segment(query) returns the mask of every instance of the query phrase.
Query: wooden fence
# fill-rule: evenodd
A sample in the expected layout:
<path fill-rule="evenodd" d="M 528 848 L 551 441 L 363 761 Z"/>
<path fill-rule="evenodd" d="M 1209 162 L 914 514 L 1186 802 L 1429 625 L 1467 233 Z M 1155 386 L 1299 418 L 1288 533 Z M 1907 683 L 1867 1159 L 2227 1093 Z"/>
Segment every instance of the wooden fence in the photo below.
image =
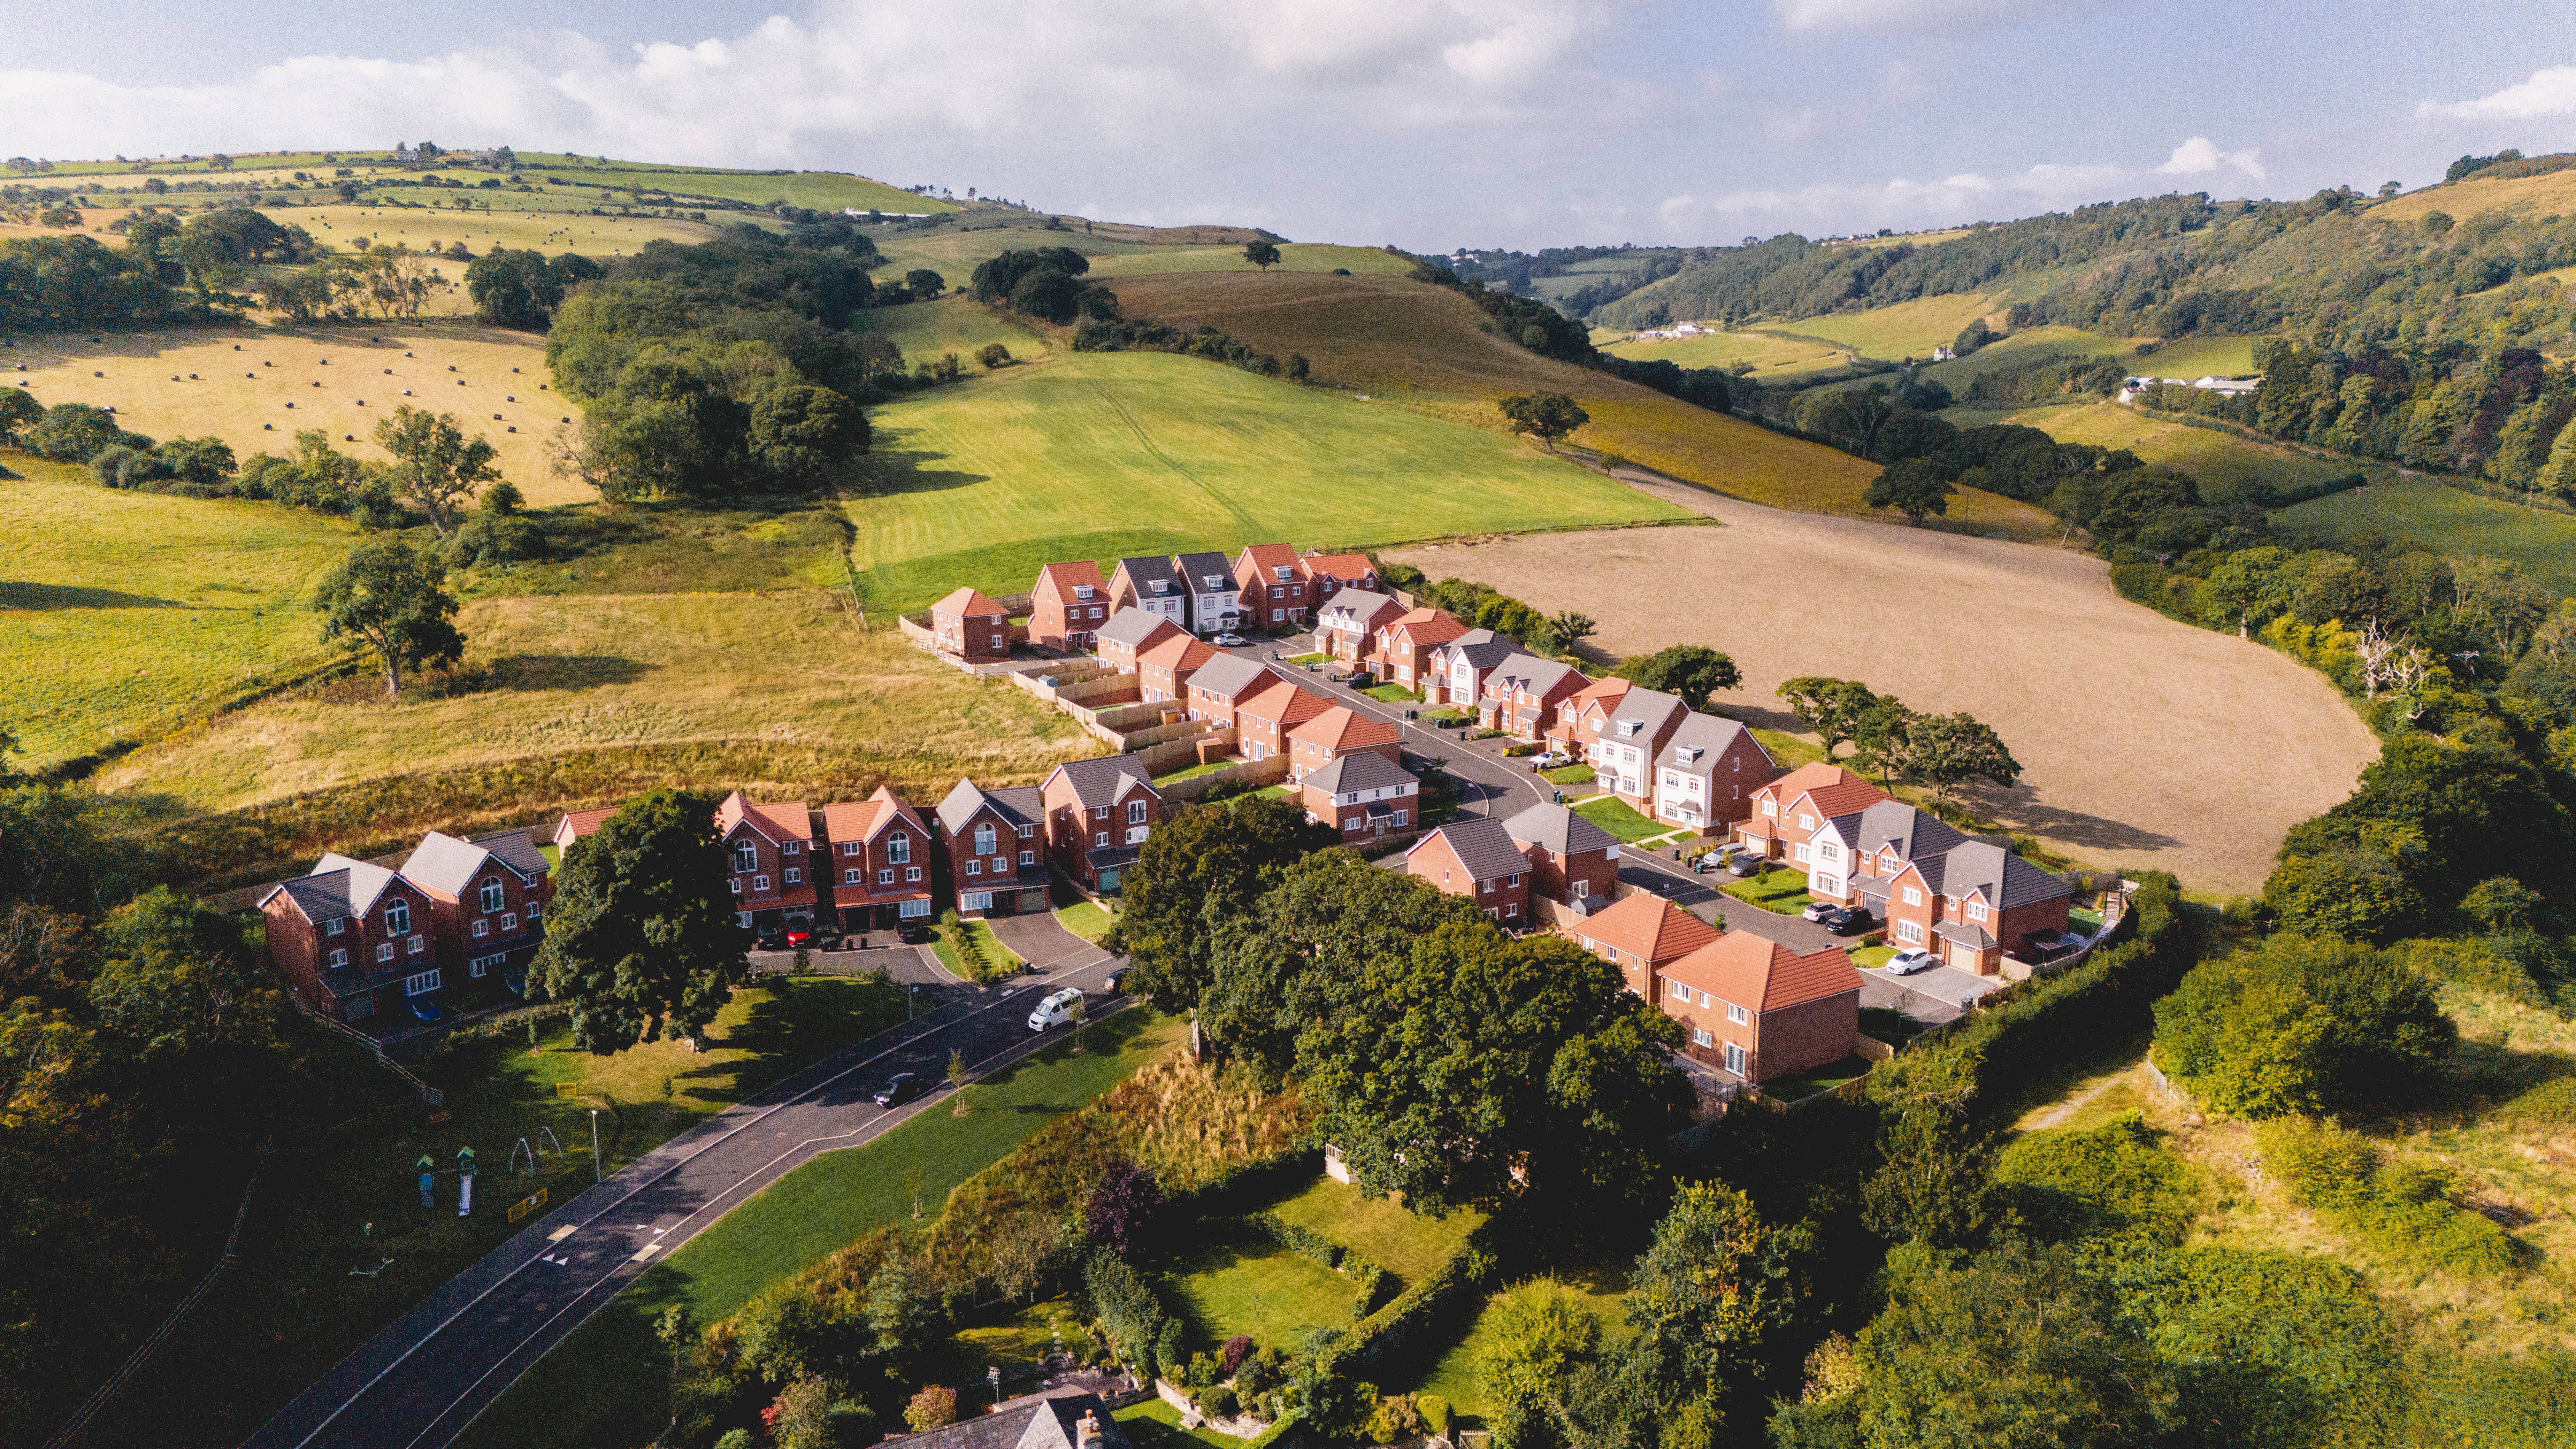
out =
<path fill-rule="evenodd" d="M 1264 786 L 1282 783 L 1289 774 L 1289 762 L 1285 756 L 1273 756 L 1257 761 L 1245 761 L 1156 787 L 1167 804 L 1194 800 L 1219 784 L 1241 781 Z"/>
<path fill-rule="evenodd" d="M 1233 749 L 1237 742 L 1236 731 L 1230 727 L 1210 727 L 1205 721 L 1185 722 L 1190 732 L 1131 749 L 1136 764 L 1150 775 L 1199 762 L 1198 747 L 1202 741 L 1212 741 L 1227 750 Z M 1177 730 L 1180 726 L 1162 727 Z M 1168 797 L 1169 792 L 1157 786 Z"/>

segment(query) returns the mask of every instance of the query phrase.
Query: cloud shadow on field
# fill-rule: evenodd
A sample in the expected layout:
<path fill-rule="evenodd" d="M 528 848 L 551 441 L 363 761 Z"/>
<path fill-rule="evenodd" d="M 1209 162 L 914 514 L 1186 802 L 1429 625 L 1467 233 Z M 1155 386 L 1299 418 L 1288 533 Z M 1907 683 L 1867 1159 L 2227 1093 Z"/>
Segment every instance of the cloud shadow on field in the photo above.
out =
<path fill-rule="evenodd" d="M 184 609 L 190 606 L 178 601 L 86 586 L 0 581 L 0 608 L 39 610 L 86 608 Z"/>

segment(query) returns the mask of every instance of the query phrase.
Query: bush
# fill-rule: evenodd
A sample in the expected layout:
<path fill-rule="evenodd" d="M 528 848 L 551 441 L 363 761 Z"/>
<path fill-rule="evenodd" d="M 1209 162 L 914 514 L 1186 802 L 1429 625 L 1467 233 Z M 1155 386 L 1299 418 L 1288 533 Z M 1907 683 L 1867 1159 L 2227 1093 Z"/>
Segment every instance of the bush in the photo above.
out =
<path fill-rule="evenodd" d="M 2183 1166 L 2160 1147 L 2157 1134 L 2134 1112 L 2094 1130 L 2037 1130 L 2018 1139 L 1998 1158 L 1994 1175 L 2012 1212 L 2038 1236 L 2053 1241 L 2103 1237 L 2172 1247 L 2180 1242 L 2191 1214 Z"/>
<path fill-rule="evenodd" d="M 1006 365 L 1012 360 L 1011 355 L 1006 346 L 998 341 L 986 345 L 977 353 L 977 357 L 982 366 L 988 369 L 994 369 Z"/>
<path fill-rule="evenodd" d="M 1104 1249 L 1093 1252 L 1086 1269 L 1085 1284 L 1094 1315 L 1124 1360 L 1143 1377 L 1156 1377 L 1171 1364 L 1157 1355 L 1163 1339 L 1173 1338 L 1172 1348 L 1177 1351 L 1176 1321 L 1170 1320 L 1148 1281 L 1114 1254 Z"/>
<path fill-rule="evenodd" d="M 1428 1433 L 1446 1438 L 1450 1435 L 1452 1424 L 1452 1407 L 1447 1399 L 1440 1395 L 1424 1393 L 1416 1396 L 1416 1407 Z"/>
<path fill-rule="evenodd" d="M 2378 951 L 2337 941 L 2275 935 L 2256 950 L 2195 968 L 2155 1010 L 2157 1051 L 2164 1069 L 2187 1081 L 2213 1108 L 2248 1118 L 2326 1111 L 2364 1100 L 2402 1101 L 2419 1090 L 2456 1047 L 2457 1028 L 2442 1012 L 2426 979 Z"/>
<path fill-rule="evenodd" d="M 957 1396 L 954 1389 L 944 1385 L 930 1385 L 923 1388 L 909 1400 L 904 1411 L 905 1422 L 916 1431 L 926 1431 L 956 1423 Z"/>
<path fill-rule="evenodd" d="M 2450 1176 L 2439 1167 L 2413 1162 L 2390 1163 L 2367 1139 L 2329 1119 L 2282 1117 L 2257 1125 L 2256 1140 L 2265 1164 L 2297 1202 L 2316 1210 L 2325 1221 L 2401 1261 L 2466 1276 L 2495 1276 L 2512 1270 L 2515 1260 L 2514 1241 L 2491 1220 L 2452 1201 Z"/>
<path fill-rule="evenodd" d="M 1240 1408 L 1235 1390 L 1220 1384 L 1209 1388 L 1200 1397 L 1198 1402 L 1202 1412 L 1212 1418 L 1222 1419 L 1234 1417 Z"/>
<path fill-rule="evenodd" d="M 139 489 L 167 474 L 159 457 L 137 448 L 120 443 L 103 447 L 91 457 L 88 464 L 94 478 L 101 486 L 118 489 Z"/>

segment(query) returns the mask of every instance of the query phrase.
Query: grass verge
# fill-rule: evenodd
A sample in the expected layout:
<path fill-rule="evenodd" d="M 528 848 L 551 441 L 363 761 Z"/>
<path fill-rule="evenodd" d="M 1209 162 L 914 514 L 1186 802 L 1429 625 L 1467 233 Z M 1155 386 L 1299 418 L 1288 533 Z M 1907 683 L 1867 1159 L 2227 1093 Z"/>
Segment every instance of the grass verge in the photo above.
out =
<path fill-rule="evenodd" d="M 1597 795 L 1572 807 L 1577 813 L 1601 828 L 1623 843 L 1631 843 L 1669 833 L 1673 827 L 1648 818 L 1615 796 Z"/>

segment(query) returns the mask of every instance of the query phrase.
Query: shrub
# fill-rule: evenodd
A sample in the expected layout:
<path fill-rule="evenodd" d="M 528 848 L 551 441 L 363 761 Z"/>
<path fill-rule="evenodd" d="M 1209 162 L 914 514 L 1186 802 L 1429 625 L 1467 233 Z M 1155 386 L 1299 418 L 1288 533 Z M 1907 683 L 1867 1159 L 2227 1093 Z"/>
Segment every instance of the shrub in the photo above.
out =
<path fill-rule="evenodd" d="M 2180 1242 L 2190 1214 L 2182 1165 L 2160 1147 L 2157 1134 L 2134 1112 L 2096 1129 L 2036 1131 L 2017 1140 L 1999 1156 L 1994 1175 L 2012 1211 L 2038 1235 L 2054 1242 L 2080 1238 L 2113 1238 L 2170 1246 Z"/>
<path fill-rule="evenodd" d="M 2196 968 L 2155 1010 L 2157 1051 L 2166 1070 L 2188 1080 L 2213 1108 L 2249 1118 L 2324 1111 L 2369 1098 L 2400 1100 L 2420 1087 L 2456 1047 L 2457 1028 L 2441 1011 L 2427 980 L 2376 950 L 2336 941 L 2276 935 L 2257 950 Z"/>
<path fill-rule="evenodd" d="M 2265 1163 L 2297 1202 L 2316 1210 L 2329 1224 L 2402 1261 L 2465 1276 L 2495 1276 L 2512 1270 L 2515 1259 L 2514 1241 L 2491 1220 L 2452 1201 L 2450 1174 L 2436 1166 L 2412 1162 L 2389 1163 L 2366 1139 L 2330 1120 L 2283 1117 L 2258 1125 L 2255 1136 Z"/>
<path fill-rule="evenodd" d="M 137 448 L 120 443 L 106 446 L 90 457 L 88 465 L 95 479 L 101 486 L 118 489 L 139 489 L 168 474 L 159 457 Z"/>
<path fill-rule="evenodd" d="M 1181 1363 L 1186 1352 L 1186 1328 L 1179 1317 L 1167 1317 L 1162 1320 L 1155 1338 L 1155 1358 L 1167 1375 L 1175 1365 Z"/>
<path fill-rule="evenodd" d="M 993 369 L 1006 365 L 1012 360 L 1010 352 L 1005 345 L 999 342 L 986 344 L 977 354 L 978 361 L 984 368 Z"/>
<path fill-rule="evenodd" d="M 1448 1438 L 1452 1425 L 1452 1407 L 1447 1399 L 1440 1395 L 1425 1393 L 1416 1396 L 1415 1402 L 1417 1410 L 1428 1433 Z"/>
<path fill-rule="evenodd" d="M 1234 1417 L 1240 1408 L 1235 1390 L 1220 1384 L 1207 1389 L 1198 1400 L 1201 1409 L 1208 1417 L 1221 1419 Z"/>
<path fill-rule="evenodd" d="M 1103 1172 L 1085 1205 L 1085 1229 L 1089 1240 L 1126 1258 L 1132 1257 L 1144 1242 L 1147 1228 L 1163 1204 L 1163 1196 L 1153 1174 L 1130 1161 L 1119 1161 Z"/>
<path fill-rule="evenodd" d="M 956 1423 L 957 1396 L 954 1389 L 944 1385 L 929 1385 L 922 1389 L 909 1400 L 904 1410 L 905 1422 L 916 1431 L 926 1431 Z"/>
<path fill-rule="evenodd" d="M 1253 1347 L 1253 1340 L 1247 1335 L 1237 1335 L 1228 1339 L 1221 1347 L 1221 1376 L 1230 1379 L 1237 1374 Z"/>
<path fill-rule="evenodd" d="M 1086 1270 L 1085 1283 L 1094 1316 L 1126 1362 L 1135 1367 L 1140 1376 L 1155 1377 L 1171 1364 L 1156 1352 L 1171 1323 L 1148 1281 L 1114 1254 L 1101 1249 L 1093 1253 Z"/>

